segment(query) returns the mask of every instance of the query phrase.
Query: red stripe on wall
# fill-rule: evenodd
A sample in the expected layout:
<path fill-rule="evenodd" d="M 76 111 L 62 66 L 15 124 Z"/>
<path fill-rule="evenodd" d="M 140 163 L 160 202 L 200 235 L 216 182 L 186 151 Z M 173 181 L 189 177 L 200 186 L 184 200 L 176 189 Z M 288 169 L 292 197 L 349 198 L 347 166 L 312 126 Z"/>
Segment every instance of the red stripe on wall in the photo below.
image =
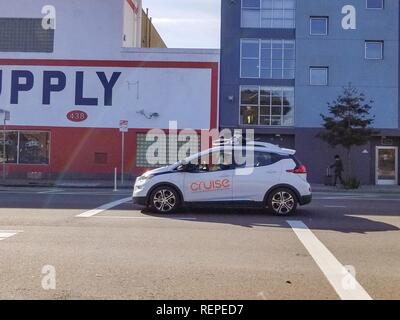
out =
<path fill-rule="evenodd" d="M 121 161 L 121 134 L 118 129 L 84 128 L 48 127 L 7 126 L 7 130 L 36 131 L 43 131 L 50 132 L 50 161 L 48 165 L 7 164 L 7 172 L 11 173 L 23 173 L 36 172 L 57 174 L 61 176 L 71 174 L 88 174 L 93 176 L 97 174 L 112 174 L 115 167 L 120 171 Z M 150 129 L 130 129 L 125 135 L 125 157 L 124 161 L 125 169 L 125 173 L 130 173 L 136 175 L 141 174 L 149 168 L 136 167 L 137 149 L 137 135 L 147 133 Z M 108 154 L 108 160 L 107 164 L 94 164 L 94 154 L 97 152 Z M 169 134 L 168 130 L 164 129 L 165 134 Z M 196 131 L 200 135 L 202 131 Z M 179 133 L 185 130 L 178 130 Z"/>
<path fill-rule="evenodd" d="M 215 66 L 219 66 L 217 62 L 195 62 L 173 61 L 140 61 L 118 60 L 64 60 L 42 59 L 0 59 L 0 65 L 30 66 L 54 66 L 77 67 L 132 67 L 155 68 L 174 68 L 211 69 Z"/>
<path fill-rule="evenodd" d="M 135 13 L 138 13 L 139 9 L 132 0 L 127 0 L 127 1 L 129 5 Z"/>

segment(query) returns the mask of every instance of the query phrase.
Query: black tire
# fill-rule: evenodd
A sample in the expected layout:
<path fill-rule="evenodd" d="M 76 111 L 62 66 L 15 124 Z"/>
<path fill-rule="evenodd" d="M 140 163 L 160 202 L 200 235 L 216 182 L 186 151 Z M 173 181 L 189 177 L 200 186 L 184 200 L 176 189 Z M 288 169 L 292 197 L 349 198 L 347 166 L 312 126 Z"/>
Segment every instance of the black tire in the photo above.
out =
<path fill-rule="evenodd" d="M 290 215 L 295 213 L 298 205 L 298 200 L 296 194 L 292 190 L 285 188 L 280 188 L 272 191 L 269 195 L 267 201 L 267 206 L 270 211 L 276 215 L 283 216 Z"/>
<path fill-rule="evenodd" d="M 160 186 L 155 189 L 151 194 L 149 201 L 149 206 L 151 210 L 157 213 L 164 214 L 173 213 L 177 211 L 180 206 L 180 198 L 178 192 L 173 188 L 169 186 Z"/>

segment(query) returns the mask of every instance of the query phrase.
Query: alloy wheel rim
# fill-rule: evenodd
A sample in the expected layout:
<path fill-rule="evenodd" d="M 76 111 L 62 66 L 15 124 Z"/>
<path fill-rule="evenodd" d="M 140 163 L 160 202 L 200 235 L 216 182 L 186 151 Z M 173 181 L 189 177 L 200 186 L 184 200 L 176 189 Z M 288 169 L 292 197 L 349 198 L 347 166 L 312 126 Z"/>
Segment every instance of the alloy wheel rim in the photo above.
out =
<path fill-rule="evenodd" d="M 272 199 L 272 206 L 273 210 L 279 214 L 283 214 L 282 215 L 290 213 L 293 209 L 295 205 L 295 202 L 293 197 L 290 193 L 282 191 L 275 194 L 274 195 Z"/>
<path fill-rule="evenodd" d="M 176 203 L 176 197 L 172 191 L 166 189 L 162 189 L 157 192 L 154 196 L 153 201 L 154 207 L 159 211 L 164 212 L 168 212 L 172 210 L 175 207 Z"/>

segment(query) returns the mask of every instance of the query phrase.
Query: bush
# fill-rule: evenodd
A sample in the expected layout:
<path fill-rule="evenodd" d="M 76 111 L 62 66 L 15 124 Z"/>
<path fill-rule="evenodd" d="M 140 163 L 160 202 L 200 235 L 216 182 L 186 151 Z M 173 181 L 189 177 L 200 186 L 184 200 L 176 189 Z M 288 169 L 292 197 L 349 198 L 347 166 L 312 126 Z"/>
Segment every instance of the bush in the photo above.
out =
<path fill-rule="evenodd" d="M 352 178 L 349 178 L 344 181 L 344 185 L 345 189 L 359 189 L 361 185 L 361 181 L 358 179 L 354 177 L 350 177 Z"/>

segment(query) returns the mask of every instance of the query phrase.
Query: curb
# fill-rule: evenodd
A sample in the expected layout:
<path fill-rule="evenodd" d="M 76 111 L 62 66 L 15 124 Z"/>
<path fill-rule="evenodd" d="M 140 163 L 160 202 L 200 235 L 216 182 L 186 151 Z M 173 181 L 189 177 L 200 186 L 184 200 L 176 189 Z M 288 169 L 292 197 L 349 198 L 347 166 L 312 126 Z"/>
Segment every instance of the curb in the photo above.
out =
<path fill-rule="evenodd" d="M 84 184 L 65 184 L 59 183 L 61 184 L 53 183 L 22 183 L 20 184 L 0 184 L 0 187 L 7 188 L 12 188 L 10 187 L 17 188 L 54 188 L 75 189 L 113 189 L 115 185 L 106 185 Z M 133 183 L 129 185 L 118 186 L 118 190 L 125 189 L 132 189 L 133 187 Z"/>
<path fill-rule="evenodd" d="M 392 189 L 394 190 L 386 189 L 360 189 L 356 190 L 340 189 L 328 189 L 318 188 L 316 187 L 311 189 L 315 194 L 315 192 L 322 193 L 337 193 L 358 194 L 374 193 L 385 194 L 399 194 L 400 196 L 400 189 Z"/>

